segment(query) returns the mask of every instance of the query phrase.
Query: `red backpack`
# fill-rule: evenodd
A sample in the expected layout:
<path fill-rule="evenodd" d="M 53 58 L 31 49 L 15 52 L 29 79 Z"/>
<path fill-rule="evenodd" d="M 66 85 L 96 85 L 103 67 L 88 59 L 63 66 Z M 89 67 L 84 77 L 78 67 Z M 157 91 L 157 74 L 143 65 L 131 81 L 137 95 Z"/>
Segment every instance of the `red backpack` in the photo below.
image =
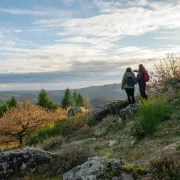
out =
<path fill-rule="evenodd" d="M 144 73 L 144 78 L 145 82 L 148 82 L 149 80 L 149 75 L 147 70 L 145 70 Z"/>

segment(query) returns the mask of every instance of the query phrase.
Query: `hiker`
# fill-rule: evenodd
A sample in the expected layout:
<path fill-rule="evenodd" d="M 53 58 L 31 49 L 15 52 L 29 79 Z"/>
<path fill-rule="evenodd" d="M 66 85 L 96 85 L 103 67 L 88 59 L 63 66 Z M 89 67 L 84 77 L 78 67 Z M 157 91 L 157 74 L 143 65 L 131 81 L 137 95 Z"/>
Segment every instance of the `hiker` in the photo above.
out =
<path fill-rule="evenodd" d="M 128 103 L 131 104 L 135 104 L 135 99 L 134 95 L 136 80 L 136 78 L 130 67 L 129 66 L 126 70 L 126 72 L 124 74 L 122 81 L 122 86 L 121 88 L 122 90 L 125 89 L 128 99 Z"/>
<path fill-rule="evenodd" d="M 148 97 L 146 93 L 146 82 L 150 81 L 149 80 L 149 76 L 147 71 L 143 65 L 141 64 L 140 63 L 138 71 L 134 71 L 134 72 L 138 72 L 137 77 L 137 81 L 139 85 L 139 90 L 142 98 L 147 100 L 148 98 Z"/>

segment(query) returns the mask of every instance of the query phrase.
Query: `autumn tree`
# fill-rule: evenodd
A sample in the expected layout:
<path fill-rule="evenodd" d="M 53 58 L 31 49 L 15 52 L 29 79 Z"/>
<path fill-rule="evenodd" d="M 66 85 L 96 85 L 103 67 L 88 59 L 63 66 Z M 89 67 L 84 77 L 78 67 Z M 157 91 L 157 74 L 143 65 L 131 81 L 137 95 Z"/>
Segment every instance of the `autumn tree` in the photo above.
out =
<path fill-rule="evenodd" d="M 45 91 L 47 90 L 42 89 L 38 95 L 38 100 L 37 105 L 47 109 L 50 110 L 54 110 L 58 108 L 58 104 L 53 102 L 48 95 L 49 94 Z"/>
<path fill-rule="evenodd" d="M 68 87 L 65 92 L 64 96 L 61 103 L 62 108 L 67 108 L 69 106 L 73 106 L 73 100 L 70 89 Z"/>
<path fill-rule="evenodd" d="M 11 108 L 0 118 L 0 125 L 1 123 L 0 130 L 0 143 L 7 142 L 13 142 L 18 141 L 20 145 L 22 145 L 24 137 L 29 136 L 33 133 L 36 132 L 39 127 L 45 126 L 54 120 L 53 116 L 53 112 L 49 112 L 41 107 L 30 104 L 26 102 L 25 102 L 20 106 L 18 105 L 17 107 Z"/>

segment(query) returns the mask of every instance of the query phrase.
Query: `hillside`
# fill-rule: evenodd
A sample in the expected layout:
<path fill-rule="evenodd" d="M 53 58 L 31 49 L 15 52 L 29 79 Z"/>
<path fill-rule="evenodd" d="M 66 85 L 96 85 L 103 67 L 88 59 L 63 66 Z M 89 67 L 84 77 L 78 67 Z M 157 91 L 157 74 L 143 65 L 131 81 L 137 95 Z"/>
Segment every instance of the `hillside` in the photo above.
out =
<path fill-rule="evenodd" d="M 0 163 L 0 167 L 6 163 L 13 163 L 4 160 L 3 156 L 10 156 L 15 159 L 17 154 L 20 159 L 21 157 L 31 158 L 31 166 L 34 161 L 40 164 L 32 173 L 23 172 L 14 175 L 23 179 L 38 180 L 43 177 L 49 180 L 72 180 L 87 179 L 92 176 L 96 177 L 92 180 L 110 180 L 117 176 L 123 180 L 159 180 L 172 179 L 179 180 L 180 174 L 179 170 L 180 164 L 180 156 L 179 152 L 180 148 L 180 115 L 179 111 L 180 99 L 180 91 L 178 90 L 151 94 L 145 107 L 140 101 L 136 106 L 130 106 L 121 109 L 117 109 L 117 113 L 123 116 L 110 115 L 114 105 L 119 108 L 121 104 L 127 101 L 118 101 L 109 103 L 109 110 L 107 116 L 100 121 L 94 119 L 87 116 L 81 116 L 66 120 L 65 122 L 61 121 L 55 126 L 40 132 L 36 136 L 32 136 L 27 145 L 37 148 L 20 149 L 16 154 L 12 151 L 1 155 L 0 158 L 4 163 Z M 15 162 L 15 172 L 19 164 Z M 49 134 L 49 137 L 43 136 L 43 134 Z M 37 147 L 47 151 L 40 151 Z M 45 165 L 41 165 L 43 161 L 43 156 Z M 33 159 L 29 154 L 33 153 Z M 137 109 L 137 113 L 133 109 Z M 125 113 L 125 117 L 122 113 Z M 127 178 L 121 178 L 125 176 Z"/>
<path fill-rule="evenodd" d="M 107 85 L 99 86 L 95 86 L 79 89 L 75 89 L 84 96 L 88 96 L 90 99 L 92 103 L 93 107 L 100 105 L 112 100 L 119 99 L 124 99 L 122 98 L 126 97 L 125 92 L 120 89 L 121 85 L 119 84 L 111 84 Z M 12 95 L 16 96 L 17 100 L 20 101 L 28 100 L 30 102 L 34 104 L 36 103 L 37 99 L 36 99 L 39 92 L 37 91 L 8 91 L 6 92 L 0 92 L 0 103 L 1 103 L 8 99 L 8 97 L 12 96 Z M 61 103 L 61 101 L 64 95 L 65 90 L 49 90 L 48 93 L 50 98 L 55 101 L 59 103 Z M 74 89 L 71 90 L 74 91 Z"/>

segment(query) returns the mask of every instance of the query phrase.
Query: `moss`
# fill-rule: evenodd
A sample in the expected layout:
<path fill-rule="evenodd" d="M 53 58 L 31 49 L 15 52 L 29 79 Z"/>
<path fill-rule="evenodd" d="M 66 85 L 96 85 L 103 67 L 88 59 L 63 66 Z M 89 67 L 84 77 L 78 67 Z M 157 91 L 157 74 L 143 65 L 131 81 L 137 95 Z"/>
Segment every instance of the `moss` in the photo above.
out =
<path fill-rule="evenodd" d="M 49 177 L 45 177 L 46 180 L 63 180 L 63 175 L 60 175 L 56 176 L 47 178 Z M 31 180 L 41 180 L 43 177 L 43 175 L 33 175 L 29 177 L 30 179 Z"/>
<path fill-rule="evenodd" d="M 135 167 L 128 165 L 126 165 L 122 167 L 122 171 L 123 170 L 129 173 L 133 173 L 135 179 L 136 179 L 146 174 L 147 172 L 147 171 L 146 167 Z"/>
<path fill-rule="evenodd" d="M 59 158 L 60 157 L 60 153 L 53 153 L 52 156 L 53 160 L 55 160 Z"/>
<path fill-rule="evenodd" d="M 109 158 L 107 159 L 112 158 L 112 153 L 106 153 L 104 156 L 104 158 Z"/>
<path fill-rule="evenodd" d="M 120 146 L 114 146 L 113 148 L 112 146 L 112 151 L 115 152 L 119 152 L 120 150 Z"/>
<path fill-rule="evenodd" d="M 110 163 L 109 163 L 107 167 L 107 168 L 106 172 L 109 178 L 111 178 L 117 175 L 117 174 L 115 170 Z"/>

